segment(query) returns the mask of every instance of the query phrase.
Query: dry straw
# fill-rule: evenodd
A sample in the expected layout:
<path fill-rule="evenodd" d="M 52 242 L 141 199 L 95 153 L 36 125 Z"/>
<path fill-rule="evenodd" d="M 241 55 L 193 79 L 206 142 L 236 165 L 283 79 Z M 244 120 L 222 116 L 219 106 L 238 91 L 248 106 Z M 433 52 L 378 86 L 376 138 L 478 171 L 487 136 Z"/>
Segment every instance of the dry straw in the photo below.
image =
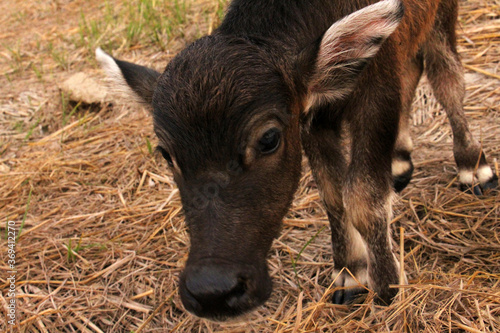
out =
<path fill-rule="evenodd" d="M 24 228 L 17 244 L 17 326 L 9 328 L 14 332 L 382 332 L 500 332 L 500 194 L 477 197 L 458 191 L 449 125 L 424 81 L 418 91 L 414 111 L 415 177 L 397 201 L 392 223 L 394 246 L 404 265 L 409 281 L 394 304 L 384 307 L 374 305 L 371 292 L 362 304 L 351 306 L 332 305 L 329 300 L 334 291 L 330 240 L 328 225 L 315 185 L 307 166 L 291 210 L 285 219 L 283 231 L 272 247 L 269 264 L 275 290 L 265 306 L 246 316 L 243 321 L 218 324 L 195 318 L 184 311 L 177 292 L 178 278 L 186 259 L 189 241 L 184 224 L 178 192 L 164 162 L 150 153 L 147 141 L 155 143 L 150 116 L 141 108 L 121 105 L 83 108 L 63 123 L 62 103 L 55 83 L 67 74 L 53 59 L 47 59 L 43 66 L 45 74 L 40 81 L 30 69 L 29 61 L 36 65 L 46 50 L 36 44 L 64 42 L 64 36 L 74 34 L 79 11 L 84 7 L 88 16 L 99 9 L 97 2 L 76 1 L 64 7 L 60 2 L 44 1 L 28 6 L 28 2 L 4 1 L 0 6 L 1 36 L 12 51 L 0 52 L 1 68 L 0 148 L 0 272 L 7 269 L 5 221 L 12 220 L 19 225 L 27 211 Z M 466 113 L 491 162 L 500 156 L 500 3 L 495 0 L 461 0 L 459 51 L 465 64 L 467 85 Z M 171 55 L 139 45 L 124 53 L 124 57 L 161 68 Z M 70 71 L 84 70 L 99 78 L 102 74 L 84 57 L 86 50 L 77 47 L 69 52 Z M 0 331 L 6 328 L 7 284 L 3 272 L 0 276 Z M 29 127 L 19 132 L 14 124 L 41 118 L 28 137 Z M 205 8 L 214 9 L 216 1 L 206 1 L 191 8 L 194 16 Z M 12 66 L 16 61 L 15 43 L 20 35 L 20 69 Z M 170 52 L 176 53 L 186 40 L 174 39 Z M 33 23 L 23 25 L 15 12 Z"/>

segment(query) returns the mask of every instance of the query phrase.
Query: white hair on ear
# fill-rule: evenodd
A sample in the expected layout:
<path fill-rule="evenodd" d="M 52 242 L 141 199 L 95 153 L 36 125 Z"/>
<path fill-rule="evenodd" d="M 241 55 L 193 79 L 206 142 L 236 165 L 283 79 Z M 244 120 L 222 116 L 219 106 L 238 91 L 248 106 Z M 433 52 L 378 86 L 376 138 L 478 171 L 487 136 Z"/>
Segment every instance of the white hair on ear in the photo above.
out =
<path fill-rule="evenodd" d="M 332 57 L 351 58 L 368 58 L 373 57 L 380 47 L 380 44 L 373 43 L 374 38 L 380 38 L 384 40 L 391 35 L 400 23 L 403 8 L 400 0 L 384 0 L 361 9 L 351 14 L 332 25 L 326 32 L 323 38 L 318 59 L 326 65 L 330 62 Z M 337 49 L 342 37 L 351 35 L 354 31 L 356 34 L 357 47 L 340 49 L 338 53 L 330 51 Z"/>
<path fill-rule="evenodd" d="M 354 12 L 333 24 L 325 33 L 321 42 L 317 57 L 316 70 L 311 79 L 310 84 L 311 90 L 305 104 L 305 114 L 314 106 L 343 98 L 351 92 L 354 86 L 355 73 L 350 77 L 345 77 L 350 70 L 356 68 L 356 64 L 361 65 L 376 54 L 385 40 L 396 30 L 403 16 L 404 8 L 400 0 L 383 0 Z M 335 79 L 341 72 L 345 78 Z"/>
<path fill-rule="evenodd" d="M 127 83 L 119 67 L 113 58 L 99 47 L 95 51 L 96 60 L 100 63 L 101 67 L 105 72 L 107 77 L 110 82 L 111 89 L 114 93 L 126 98 L 128 100 L 132 100 L 136 102 L 141 103 L 142 101 L 138 95 L 133 91 Z"/>

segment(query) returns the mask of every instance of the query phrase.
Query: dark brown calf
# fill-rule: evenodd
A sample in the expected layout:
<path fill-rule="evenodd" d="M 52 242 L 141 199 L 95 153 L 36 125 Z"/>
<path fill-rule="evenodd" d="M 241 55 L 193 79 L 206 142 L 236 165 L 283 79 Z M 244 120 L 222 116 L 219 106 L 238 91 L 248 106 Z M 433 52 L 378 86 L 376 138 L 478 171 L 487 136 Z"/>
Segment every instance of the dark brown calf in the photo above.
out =
<path fill-rule="evenodd" d="M 300 177 L 301 145 L 305 150 L 326 207 L 331 226 L 335 269 L 335 276 L 346 266 L 363 283 L 375 291 L 382 302 L 389 303 L 398 291 L 388 286 L 399 282 L 398 265 L 392 252 L 388 226 L 394 189 L 401 190 L 409 183 L 413 168 L 410 157 L 412 146 L 408 128 L 410 106 L 421 74 L 425 69 L 437 97 L 449 115 L 454 137 L 454 151 L 461 183 L 477 192 L 497 186 L 497 179 L 487 164 L 479 144 L 469 133 L 462 109 L 464 90 L 461 67 L 455 47 L 456 0 L 386 0 L 378 2 L 371 0 L 274 0 L 234 0 L 221 26 L 212 34 L 194 42 L 171 61 L 163 74 L 113 58 L 98 49 L 97 58 L 119 85 L 151 107 L 160 150 L 170 166 L 180 191 L 191 240 L 189 258 L 180 280 L 180 294 L 186 309 L 200 316 L 221 319 L 245 312 L 264 302 L 272 291 L 265 259 L 292 199 Z M 343 272 L 336 281 L 336 286 L 357 288 L 337 290 L 332 300 L 337 303 L 350 302 L 361 290 L 354 279 Z M 344 139 L 350 144 L 345 150 Z"/>

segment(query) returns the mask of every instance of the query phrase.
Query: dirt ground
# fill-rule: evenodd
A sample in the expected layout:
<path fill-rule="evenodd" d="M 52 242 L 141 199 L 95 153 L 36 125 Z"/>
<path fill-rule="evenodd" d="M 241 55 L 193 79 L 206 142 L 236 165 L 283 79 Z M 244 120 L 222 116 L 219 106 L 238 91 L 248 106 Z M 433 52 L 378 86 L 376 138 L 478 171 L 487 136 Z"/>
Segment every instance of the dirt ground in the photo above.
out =
<path fill-rule="evenodd" d="M 177 290 L 178 277 L 188 256 L 189 240 L 184 224 L 179 195 L 167 166 L 153 151 L 156 142 L 149 113 L 139 105 L 121 101 L 109 104 L 84 105 L 71 102 L 58 85 L 73 73 L 84 72 L 100 82 L 104 77 L 92 55 L 98 45 L 118 57 L 161 70 L 172 56 L 193 40 L 209 32 L 219 23 L 226 1 L 212 0 L 129 0 L 125 1 L 41 0 L 33 1 L 5 0 L 0 3 L 0 318 L 0 331 L 15 332 L 437 332 L 500 332 L 500 193 L 479 197 L 461 192 L 457 185 L 450 126 L 423 79 L 414 106 L 414 179 L 396 200 L 392 225 L 395 249 L 400 249 L 401 231 L 404 227 L 404 264 L 410 282 L 395 302 L 386 308 L 373 304 L 373 293 L 361 305 L 341 306 L 329 303 L 333 290 L 331 246 L 327 219 L 308 167 L 304 164 L 302 181 L 279 238 L 274 242 L 268 262 L 275 287 L 270 301 L 238 322 L 214 323 L 191 316 L 184 311 Z M 465 67 L 467 90 L 465 109 L 472 129 L 497 173 L 500 145 L 500 3 L 496 0 L 460 0 L 459 48 Z M 19 235 L 15 248 L 16 325 L 8 324 L 10 276 L 7 230 L 12 224 Z"/>

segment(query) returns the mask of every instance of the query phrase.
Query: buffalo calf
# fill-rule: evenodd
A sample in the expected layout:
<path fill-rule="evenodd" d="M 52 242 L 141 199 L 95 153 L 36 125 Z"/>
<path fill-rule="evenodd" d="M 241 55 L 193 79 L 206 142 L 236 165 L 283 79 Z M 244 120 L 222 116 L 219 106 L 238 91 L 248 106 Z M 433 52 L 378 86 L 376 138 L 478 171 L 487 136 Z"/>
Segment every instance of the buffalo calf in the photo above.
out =
<path fill-rule="evenodd" d="M 358 286 L 357 280 L 375 291 L 380 302 L 388 304 L 398 291 L 388 286 L 399 282 L 398 263 L 392 251 L 388 224 L 394 192 L 402 190 L 410 180 L 414 168 L 411 159 L 412 145 L 408 125 L 410 108 L 420 76 L 425 70 L 437 98 L 448 114 L 454 138 L 454 154 L 462 186 L 478 194 L 498 185 L 497 178 L 488 165 L 479 143 L 470 133 L 463 112 L 464 85 L 461 65 L 456 48 L 455 26 L 457 18 L 457 0 L 308 0 L 233 0 L 221 25 L 211 34 L 192 43 L 170 62 L 163 73 L 113 58 L 98 48 L 96 55 L 103 67 L 116 84 L 150 107 L 159 144 L 158 149 L 169 164 L 180 192 L 191 242 L 189 257 L 180 279 L 180 295 L 186 309 L 199 316 L 221 320 L 253 309 L 268 298 L 272 290 L 266 260 L 272 241 L 279 233 L 281 222 L 290 205 L 299 181 L 303 148 L 307 156 L 327 211 L 331 227 L 335 276 L 346 266 L 356 279 L 343 271 L 336 281 L 338 288 L 333 297 L 335 303 L 350 302 L 365 289 Z"/>

